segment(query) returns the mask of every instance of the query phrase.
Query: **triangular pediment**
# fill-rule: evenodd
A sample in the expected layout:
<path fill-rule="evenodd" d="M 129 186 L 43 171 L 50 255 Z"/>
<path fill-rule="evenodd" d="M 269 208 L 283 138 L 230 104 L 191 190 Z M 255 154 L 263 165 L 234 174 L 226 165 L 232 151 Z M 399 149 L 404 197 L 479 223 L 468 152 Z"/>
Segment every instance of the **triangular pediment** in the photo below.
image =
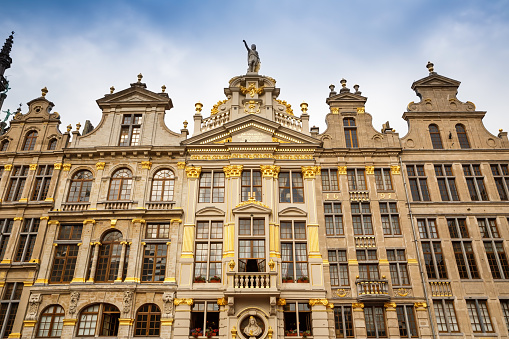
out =
<path fill-rule="evenodd" d="M 247 201 L 239 203 L 232 211 L 235 214 L 239 213 L 246 214 L 271 214 L 272 210 L 266 205 L 261 202 L 257 201 L 255 201 L 249 200 L 251 201 Z"/>
<path fill-rule="evenodd" d="M 412 84 L 412 89 L 415 89 L 417 87 L 459 87 L 459 86 L 461 82 L 447 77 L 436 74 L 431 74 L 429 76 L 416 81 Z"/>
<path fill-rule="evenodd" d="M 170 109 L 172 106 L 172 102 L 167 93 L 155 93 L 144 88 L 140 87 L 131 87 L 124 90 L 114 93 L 105 95 L 103 98 L 97 100 L 98 105 L 101 107 L 111 105 L 126 104 L 130 105 L 137 104 L 145 105 L 143 104 L 163 104 L 167 106 L 166 109 Z"/>
<path fill-rule="evenodd" d="M 365 101 L 368 99 L 365 97 L 357 94 L 351 93 L 341 93 L 334 96 L 328 98 L 329 101 L 341 100 L 342 101 Z"/>

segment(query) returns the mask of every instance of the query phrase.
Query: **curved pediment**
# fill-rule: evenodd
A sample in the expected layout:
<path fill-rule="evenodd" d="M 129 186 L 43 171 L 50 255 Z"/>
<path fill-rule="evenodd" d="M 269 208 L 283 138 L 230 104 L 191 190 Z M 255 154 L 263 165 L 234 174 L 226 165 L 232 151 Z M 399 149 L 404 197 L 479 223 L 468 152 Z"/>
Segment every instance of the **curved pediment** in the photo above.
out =
<path fill-rule="evenodd" d="M 294 207 L 289 207 L 279 212 L 279 217 L 307 217 L 307 212 L 306 212 L 301 209 Z"/>
<path fill-rule="evenodd" d="M 235 214 L 241 213 L 246 214 L 271 214 L 272 210 L 266 205 L 261 202 L 252 200 L 242 202 L 235 207 L 232 211 Z"/>
<path fill-rule="evenodd" d="M 197 210 L 196 216 L 225 216 L 225 212 L 215 207 L 206 207 L 202 209 L 198 211 Z"/>

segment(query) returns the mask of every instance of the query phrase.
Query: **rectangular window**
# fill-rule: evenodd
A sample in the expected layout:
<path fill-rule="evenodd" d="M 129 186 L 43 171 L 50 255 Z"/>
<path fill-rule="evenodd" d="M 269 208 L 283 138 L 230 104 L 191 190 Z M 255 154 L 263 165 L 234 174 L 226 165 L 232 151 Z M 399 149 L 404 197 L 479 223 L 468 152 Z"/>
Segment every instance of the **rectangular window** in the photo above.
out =
<path fill-rule="evenodd" d="M 11 334 L 15 319 L 18 306 L 19 305 L 23 288 L 23 283 L 19 282 L 13 283 L 6 283 L 4 288 L 4 292 L 1 300 L 0 301 L 0 337 L 7 338 Z"/>
<path fill-rule="evenodd" d="M 492 164 L 491 169 L 497 188 L 499 194 L 500 200 L 505 201 L 509 200 L 509 165 L 505 164 Z"/>
<path fill-rule="evenodd" d="M 364 203 L 356 202 L 351 202 L 352 223 L 354 230 L 354 235 L 373 235 L 373 228 L 370 208 L 370 204 L 368 202 Z"/>
<path fill-rule="evenodd" d="M 397 208 L 397 203 L 393 202 L 379 202 L 380 211 L 381 215 L 382 226 L 384 231 L 384 235 L 401 235 L 401 231 L 399 221 L 399 216 Z"/>
<path fill-rule="evenodd" d="M 430 198 L 427 183 L 427 178 L 424 169 L 424 165 L 406 165 L 410 188 L 413 201 L 430 201 Z"/>
<path fill-rule="evenodd" d="M 389 260 L 390 269 L 392 284 L 394 286 L 406 286 L 410 285 L 407 263 L 404 249 L 386 249 L 388 262 Z"/>
<path fill-rule="evenodd" d="M 12 219 L 0 219 L 0 260 L 2 260 L 4 256 L 7 245 L 11 235 L 14 222 L 14 220 Z"/>
<path fill-rule="evenodd" d="M 369 250 L 363 249 L 361 250 L 356 250 L 356 254 L 359 265 L 359 279 L 362 280 L 375 281 L 379 280 L 379 272 L 378 265 L 377 250 Z"/>
<path fill-rule="evenodd" d="M 338 170 L 336 169 L 322 169 L 321 172 L 322 187 L 322 191 L 339 191 L 339 183 Z"/>
<path fill-rule="evenodd" d="M 146 235 L 146 239 L 169 239 L 170 224 L 166 223 L 162 224 L 147 224 Z"/>
<path fill-rule="evenodd" d="M 200 178 L 199 197 L 199 202 L 210 203 L 224 203 L 225 185 L 225 179 L 224 172 L 217 170 L 219 171 L 206 172 L 202 173 Z"/>
<path fill-rule="evenodd" d="M 166 264 L 167 258 L 167 244 L 158 244 L 154 243 L 152 244 L 147 244 L 144 246 L 143 257 L 143 261 L 141 281 L 144 282 L 163 282 L 165 277 Z"/>
<path fill-rule="evenodd" d="M 120 135 L 119 146 L 136 146 L 140 144 L 141 129 L 142 119 L 142 114 L 124 114 L 123 116 Z"/>
<path fill-rule="evenodd" d="M 421 239 L 434 239 L 439 238 L 435 219 L 417 219 L 418 228 L 419 230 L 419 234 Z"/>
<path fill-rule="evenodd" d="M 354 168 L 356 169 L 348 169 L 347 171 L 347 175 L 349 186 L 349 190 L 351 191 L 366 190 L 365 170 L 364 169 L 360 169 Z"/>
<path fill-rule="evenodd" d="M 300 203 L 304 202 L 304 186 L 303 182 L 302 173 L 298 171 L 292 171 L 288 172 L 283 172 L 279 174 L 279 192 L 280 202 L 287 202 Z"/>
<path fill-rule="evenodd" d="M 27 166 L 14 166 L 11 172 L 11 175 L 6 195 L 6 201 L 19 201 L 22 197 L 23 190 L 26 183 L 29 167 Z"/>
<path fill-rule="evenodd" d="M 211 336 L 217 336 L 219 329 L 219 317 L 220 319 L 219 305 L 217 305 L 217 301 L 205 301 L 201 302 L 194 302 L 191 311 L 190 336 L 198 337 L 198 336 L 202 337 L 206 336 L 206 331 L 212 331 Z"/>
<path fill-rule="evenodd" d="M 353 323 L 352 308 L 349 306 L 345 306 L 335 305 L 334 310 L 334 314 L 335 328 L 336 338 L 354 338 L 354 328 Z"/>
<path fill-rule="evenodd" d="M 484 183 L 484 178 L 481 172 L 480 165 L 463 165 L 463 169 L 464 175 L 466 179 L 467 185 L 470 195 L 472 201 L 487 201 L 489 200 L 486 189 Z"/>
<path fill-rule="evenodd" d="M 294 302 L 284 305 L 283 312 L 285 332 L 285 336 L 304 336 L 302 335 L 311 336 L 312 334 L 311 311 L 309 303 L 292 303 Z"/>
<path fill-rule="evenodd" d="M 435 173 L 437 180 L 442 201 L 459 201 L 459 198 L 455 182 L 455 178 L 452 171 L 452 165 L 434 165 Z"/>
<path fill-rule="evenodd" d="M 503 316 L 506 324 L 506 326 L 509 330 L 509 300 L 501 300 L 500 302 L 501 304 Z"/>
<path fill-rule="evenodd" d="M 330 273 L 331 285 L 335 286 L 350 287 L 349 281 L 348 268 L 347 254 L 346 250 L 335 250 L 328 250 L 328 256 Z"/>
<path fill-rule="evenodd" d="M 496 219 L 492 218 L 494 219 L 477 218 L 477 220 L 480 230 L 480 232 L 483 238 L 500 238 L 500 237 L 496 221 Z"/>
<path fill-rule="evenodd" d="M 221 268 L 223 228 L 223 221 L 197 221 L 196 234 L 195 267 L 194 278 L 195 282 L 203 282 L 220 279 L 222 274 Z"/>
<path fill-rule="evenodd" d="M 50 283 L 54 283 L 58 284 L 65 283 L 70 283 L 73 279 L 79 248 L 78 244 L 81 240 L 83 225 L 62 224 L 59 228 L 59 232 L 56 241 L 57 245 L 55 249 L 55 253 L 50 279 Z"/>
<path fill-rule="evenodd" d="M 439 333 L 455 333 L 459 332 L 459 328 L 456 316 L 453 300 L 439 299 L 435 299 L 433 302 L 434 312 Z"/>
<path fill-rule="evenodd" d="M 378 168 L 374 170 L 376 186 L 378 191 L 384 191 L 393 190 L 392 182 L 391 180 L 390 169 L 388 168 Z"/>
<path fill-rule="evenodd" d="M 261 171 L 257 170 L 244 169 L 242 173 L 241 180 L 241 201 L 248 201 L 249 197 L 253 197 L 257 201 L 262 201 L 262 180 Z"/>
<path fill-rule="evenodd" d="M 25 219 L 23 225 L 22 229 L 20 233 L 19 241 L 14 262 L 29 262 L 31 258 L 32 254 L 39 228 L 40 220 L 39 218 L 32 218 L 28 219 Z"/>
<path fill-rule="evenodd" d="M 342 216 L 341 203 L 337 202 L 324 202 L 324 210 L 326 230 L 326 236 L 344 236 L 343 220 Z"/>
<path fill-rule="evenodd" d="M 447 273 L 445 261 L 440 241 L 422 241 L 421 243 L 427 274 L 429 279 L 447 279 Z"/>
<path fill-rule="evenodd" d="M 293 280 L 305 279 L 309 281 L 307 256 L 306 226 L 305 222 L 295 221 L 280 221 L 281 234 L 282 268 L 282 278 L 288 281 Z"/>
<path fill-rule="evenodd" d="M 265 272 L 265 263 L 266 265 L 265 256 L 265 218 L 252 218 L 243 218 L 239 219 L 239 227 L 238 231 L 239 237 L 239 272 Z"/>
<path fill-rule="evenodd" d="M 368 306 L 364 308 L 365 324 L 368 338 L 386 338 L 387 334 L 385 318 L 385 311 L 383 306 Z"/>
<path fill-rule="evenodd" d="M 473 333 L 489 333 L 494 332 L 486 300 L 466 300 L 467 308 L 472 327 Z"/>
<path fill-rule="evenodd" d="M 398 321 L 398 325 L 401 338 L 411 338 L 418 337 L 417 325 L 416 320 L 415 314 L 413 306 L 405 305 L 398 305 L 396 309 Z"/>
<path fill-rule="evenodd" d="M 38 167 L 31 199 L 32 200 L 42 201 L 46 199 L 48 194 L 49 188 L 50 183 L 53 172 L 53 165 L 42 165 Z"/>
<path fill-rule="evenodd" d="M 509 265 L 502 241 L 497 241 L 493 240 L 487 241 L 485 239 L 484 244 L 485 250 L 492 275 L 493 279 L 509 279 Z"/>
<path fill-rule="evenodd" d="M 452 243 L 459 274 L 461 279 L 478 279 L 479 275 L 472 245 L 472 241 L 453 241 Z M 466 219 L 448 218 L 447 220 L 449 232 L 452 239 L 469 239 L 469 235 L 466 223 Z"/>

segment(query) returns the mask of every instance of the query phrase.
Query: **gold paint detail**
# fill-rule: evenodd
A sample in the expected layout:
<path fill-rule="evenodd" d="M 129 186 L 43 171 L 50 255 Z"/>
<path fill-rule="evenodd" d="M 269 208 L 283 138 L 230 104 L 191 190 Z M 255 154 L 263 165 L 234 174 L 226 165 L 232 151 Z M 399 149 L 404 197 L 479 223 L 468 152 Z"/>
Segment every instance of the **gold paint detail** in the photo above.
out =
<path fill-rule="evenodd" d="M 186 173 L 188 178 L 198 178 L 200 175 L 201 171 L 201 167 L 190 166 L 186 166 L 185 169 Z"/>
<path fill-rule="evenodd" d="M 33 286 L 33 281 L 24 281 L 23 283 L 24 287 L 29 287 Z"/>
<path fill-rule="evenodd" d="M 230 271 L 233 271 L 235 267 L 235 262 L 233 259 L 229 261 L 228 265 L 230 269 Z"/>
<path fill-rule="evenodd" d="M 285 143 L 290 143 L 290 141 L 285 140 L 274 137 L 272 137 L 272 141 L 274 142 Z"/>
<path fill-rule="evenodd" d="M 85 278 L 73 278 L 71 281 L 71 283 L 83 283 L 85 282 Z"/>
<path fill-rule="evenodd" d="M 117 223 L 117 219 L 110 219 L 110 225 L 111 227 L 115 227 Z"/>
<path fill-rule="evenodd" d="M 384 303 L 384 306 L 387 311 L 395 311 L 396 309 L 396 303 L 392 302 L 388 302 Z"/>
<path fill-rule="evenodd" d="M 41 215 L 40 220 L 49 220 L 49 216 L 42 216 Z"/>
<path fill-rule="evenodd" d="M 227 299 L 223 297 L 222 298 L 218 298 L 217 300 L 217 304 L 220 306 L 226 306 L 227 304 Z"/>
<path fill-rule="evenodd" d="M 319 305 L 327 306 L 329 302 L 328 303 L 328 299 L 309 299 L 309 304 L 310 306 Z"/>
<path fill-rule="evenodd" d="M 26 202 L 29 200 L 27 198 L 23 198 L 18 201 L 20 202 Z"/>
<path fill-rule="evenodd" d="M 202 108 L 203 108 L 203 104 L 199 102 L 198 102 L 194 104 L 196 105 L 195 106 L 196 114 L 201 114 Z"/>
<path fill-rule="evenodd" d="M 363 107 L 358 107 L 357 109 L 357 113 L 360 114 L 366 113 L 365 112 L 365 108 Z"/>
<path fill-rule="evenodd" d="M 54 202 L 54 198 L 50 197 L 49 197 L 45 199 L 45 201 L 52 202 Z"/>
<path fill-rule="evenodd" d="M 230 165 L 228 166 L 224 166 L 223 169 L 226 178 L 233 177 L 240 177 L 242 173 L 243 167 L 243 165 Z"/>
<path fill-rule="evenodd" d="M 182 223 L 182 221 L 183 220 L 179 219 L 174 218 L 176 219 L 172 219 L 171 218 L 170 223 L 174 223 L 174 222 L 178 223 Z"/>
<path fill-rule="evenodd" d="M 227 99 L 226 99 L 222 101 L 218 101 L 215 105 L 214 104 L 211 110 L 211 115 L 214 115 L 218 113 L 219 111 L 219 106 L 221 106 L 221 105 L 226 103 L 229 100 Z"/>
<path fill-rule="evenodd" d="M 64 164 L 62 165 L 63 167 L 63 171 L 70 171 L 72 165 L 69 163 Z"/>
<path fill-rule="evenodd" d="M 33 259 L 32 259 L 28 262 L 33 263 L 40 264 L 40 259 L 35 258 Z"/>
<path fill-rule="evenodd" d="M 281 306 L 285 306 L 286 304 L 286 299 L 284 298 L 279 298 L 277 301 L 277 305 Z"/>
<path fill-rule="evenodd" d="M 253 100 L 250 100 L 244 104 L 244 112 L 250 114 L 255 114 L 260 113 L 260 104 L 257 102 Z"/>
<path fill-rule="evenodd" d="M 264 159 L 287 160 L 314 160 L 314 159 L 312 154 L 280 154 L 258 153 L 234 153 L 230 155 L 222 155 L 218 154 L 208 155 L 191 155 L 190 160 L 217 160 L 240 159 Z M 210 149 L 204 149 L 202 150 L 189 150 L 191 151 L 210 152 Z"/>
<path fill-rule="evenodd" d="M 352 303 L 352 308 L 362 311 L 364 307 L 364 303 Z"/>
<path fill-rule="evenodd" d="M 231 333 L 232 339 L 236 339 L 237 334 L 237 330 L 235 326 L 233 326 L 231 330 Z"/>
<path fill-rule="evenodd" d="M 396 292 L 399 296 L 404 297 L 405 297 L 409 294 L 409 290 L 404 288 L 398 288 Z"/>
<path fill-rule="evenodd" d="M 339 107 L 331 107 L 331 113 L 334 114 L 339 114 Z"/>
<path fill-rule="evenodd" d="M 189 298 L 175 298 L 174 301 L 174 305 L 177 306 L 181 305 L 182 304 L 186 304 L 190 306 L 192 306 L 194 302 L 194 300 Z"/>
<path fill-rule="evenodd" d="M 172 318 L 169 318 L 165 319 L 161 319 L 160 322 L 161 320 L 161 325 L 164 326 L 172 326 L 174 321 L 174 319 Z"/>
<path fill-rule="evenodd" d="M 252 197 L 249 197 L 248 201 L 244 201 L 239 203 L 235 208 L 244 206 L 248 205 L 253 204 L 269 209 L 269 206 L 266 205 L 259 201 L 256 201 L 256 198 L 251 196 Z"/>
<path fill-rule="evenodd" d="M 275 263 L 272 259 L 270 260 L 268 265 L 271 271 L 274 271 Z"/>
<path fill-rule="evenodd" d="M 104 162 L 97 162 L 96 165 L 96 169 L 99 170 L 104 170 L 105 166 L 106 163 Z"/>
<path fill-rule="evenodd" d="M 337 296 L 342 298 L 347 296 L 348 292 L 348 290 L 344 289 L 339 289 L 335 291 L 335 293 Z"/>
<path fill-rule="evenodd" d="M 30 164 L 29 166 L 29 170 L 31 171 L 35 171 L 37 168 L 37 164 Z"/>
<path fill-rule="evenodd" d="M 12 219 L 15 221 L 19 221 L 23 220 L 23 217 L 16 217 Z"/>
<path fill-rule="evenodd" d="M 9 338 L 21 338 L 21 333 L 10 333 L 8 337 Z"/>
<path fill-rule="evenodd" d="M 263 86 L 258 88 L 256 88 L 256 86 L 254 82 L 251 82 L 247 88 L 242 86 L 240 86 L 240 90 L 243 95 L 250 93 L 249 94 L 252 99 L 255 95 L 256 94 L 260 95 L 261 94 L 265 91 L 264 90 Z"/>
<path fill-rule="evenodd" d="M 119 325 L 122 326 L 130 326 L 134 323 L 134 319 L 126 318 L 119 318 L 118 321 L 119 321 Z"/>
<path fill-rule="evenodd" d="M 58 225 L 61 223 L 57 220 L 49 220 L 48 223 L 48 225 Z"/>
<path fill-rule="evenodd" d="M 425 302 L 416 302 L 415 301 L 414 306 L 416 309 L 417 310 L 425 310 L 427 307 L 427 303 Z"/>
<path fill-rule="evenodd" d="M 186 165 L 185 162 L 177 162 L 177 168 L 180 169 L 185 169 L 186 166 L 184 165 Z"/>
<path fill-rule="evenodd" d="M 7 171 L 11 171 L 12 167 L 12 164 L 5 164 L 4 166 L 4 170 Z"/>
<path fill-rule="evenodd" d="M 260 165 L 261 170 L 262 174 L 262 177 L 272 177 L 277 179 L 280 171 L 280 166 L 270 165 Z"/>
<path fill-rule="evenodd" d="M 282 105 L 284 105 L 286 108 L 285 112 L 290 115 L 294 115 L 293 110 L 290 104 L 283 100 L 275 99 L 275 101 Z M 301 105 L 302 107 L 302 104 Z"/>
<path fill-rule="evenodd" d="M 176 282 L 176 278 L 174 277 L 166 277 L 164 280 L 164 282 L 174 283 Z"/>
<path fill-rule="evenodd" d="M 401 173 L 401 169 L 399 165 L 392 165 L 391 168 L 391 174 L 395 175 L 399 175 Z"/>
<path fill-rule="evenodd" d="M 407 260 L 408 264 L 418 264 L 418 260 L 416 259 L 409 259 Z"/>
<path fill-rule="evenodd" d="M 148 161 L 142 161 L 141 164 L 142 169 L 146 169 L 150 170 L 152 166 L 152 162 Z"/>
<path fill-rule="evenodd" d="M 389 265 L 389 261 L 386 259 L 380 259 L 379 262 L 380 265 Z"/>
<path fill-rule="evenodd" d="M 374 168 L 375 170 L 374 166 L 365 166 L 365 168 L 366 174 L 371 175 L 375 174 L 374 173 Z"/>
<path fill-rule="evenodd" d="M 124 282 L 131 282 L 140 283 L 140 279 L 135 277 L 128 277 L 126 278 L 125 278 Z"/>
<path fill-rule="evenodd" d="M 321 167 L 319 166 L 301 166 L 301 168 L 304 179 L 314 179 L 316 175 L 320 173 L 321 169 Z"/>
<path fill-rule="evenodd" d="M 143 219 L 134 218 L 133 220 L 132 218 L 132 223 L 138 223 L 143 224 L 147 222 Z"/>
<path fill-rule="evenodd" d="M 338 166 L 338 174 L 342 175 L 346 175 L 347 173 L 347 166 Z"/>
<path fill-rule="evenodd" d="M 37 279 L 35 282 L 35 284 L 46 284 L 48 283 L 48 279 Z"/>
<path fill-rule="evenodd" d="M 75 326 L 76 322 L 77 324 L 77 319 L 63 319 L 63 325 L 66 326 Z"/>
<path fill-rule="evenodd" d="M 10 264 L 11 263 L 11 259 L 3 259 L 0 263 L 3 264 Z"/>
<path fill-rule="evenodd" d="M 358 265 L 358 261 L 355 259 L 349 259 L 348 262 L 349 265 Z"/>
<path fill-rule="evenodd" d="M 24 327 L 35 327 L 35 324 L 38 322 L 35 320 L 24 320 L 23 323 Z"/>
<path fill-rule="evenodd" d="M 273 330 L 271 326 L 269 326 L 267 337 L 268 339 L 272 339 L 273 335 Z"/>
<path fill-rule="evenodd" d="M 96 222 L 94 219 L 86 219 L 83 221 L 83 225 L 90 224 L 94 225 Z"/>
<path fill-rule="evenodd" d="M 55 170 L 61 170 L 62 166 L 62 163 L 54 163 L 54 165 L 53 165 Z"/>

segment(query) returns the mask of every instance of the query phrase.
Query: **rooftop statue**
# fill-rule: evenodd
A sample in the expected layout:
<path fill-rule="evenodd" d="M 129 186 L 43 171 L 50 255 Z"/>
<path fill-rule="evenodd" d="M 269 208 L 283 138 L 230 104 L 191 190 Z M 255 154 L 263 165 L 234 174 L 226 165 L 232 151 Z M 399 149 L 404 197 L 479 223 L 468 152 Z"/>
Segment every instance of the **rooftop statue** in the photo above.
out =
<path fill-rule="evenodd" d="M 258 52 L 256 50 L 256 45 L 254 44 L 251 45 L 251 48 L 249 48 L 245 40 L 243 40 L 243 41 L 248 52 L 248 73 L 254 72 L 258 72 L 260 68 L 260 60 Z"/>

